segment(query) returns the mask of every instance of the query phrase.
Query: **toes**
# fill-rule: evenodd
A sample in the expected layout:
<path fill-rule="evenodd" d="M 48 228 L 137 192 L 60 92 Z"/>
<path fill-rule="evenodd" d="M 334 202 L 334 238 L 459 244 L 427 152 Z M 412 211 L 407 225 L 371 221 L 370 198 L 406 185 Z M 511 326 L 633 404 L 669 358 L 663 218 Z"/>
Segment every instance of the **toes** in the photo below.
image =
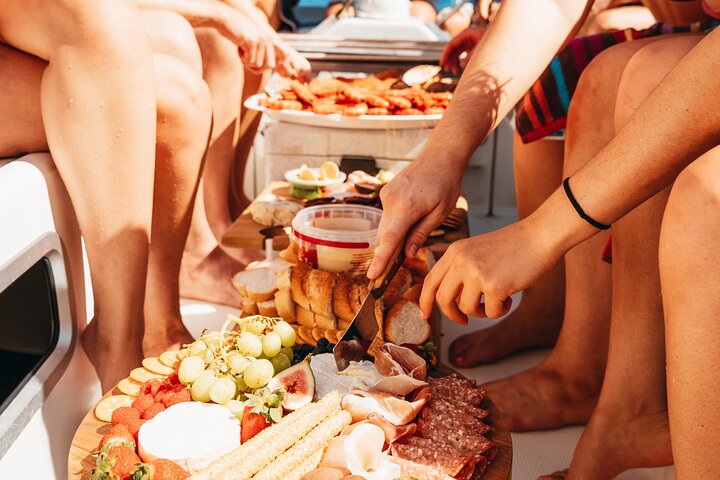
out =
<path fill-rule="evenodd" d="M 566 478 L 569 471 L 569 469 L 565 469 L 565 470 L 555 472 L 549 475 L 538 477 L 538 480 L 562 480 Z"/>

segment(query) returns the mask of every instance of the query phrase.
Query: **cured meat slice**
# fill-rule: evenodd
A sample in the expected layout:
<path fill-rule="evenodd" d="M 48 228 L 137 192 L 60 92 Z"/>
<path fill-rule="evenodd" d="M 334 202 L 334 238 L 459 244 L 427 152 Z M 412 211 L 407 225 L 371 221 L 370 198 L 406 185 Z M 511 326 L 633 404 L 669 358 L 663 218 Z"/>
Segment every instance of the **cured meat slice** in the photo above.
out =
<path fill-rule="evenodd" d="M 474 472 L 472 478 L 479 478 L 485 470 L 490 460 L 478 451 L 473 449 L 472 445 L 467 442 L 463 445 L 457 446 L 453 442 L 433 440 L 416 436 L 411 436 L 402 441 L 409 445 L 413 445 L 427 449 L 439 447 L 445 449 L 455 451 L 461 454 L 473 457 L 475 464 Z M 494 447 L 489 440 L 484 439 L 484 442 Z M 479 447 L 484 449 L 484 446 Z"/>
<path fill-rule="evenodd" d="M 425 422 L 419 421 L 417 435 L 421 437 L 465 453 L 471 454 L 477 457 L 481 456 L 485 457 L 489 460 L 493 460 L 496 454 L 497 448 L 494 442 L 493 442 L 481 434 L 459 431 L 441 426 L 429 424 Z"/>
<path fill-rule="evenodd" d="M 474 388 L 458 387 L 450 385 L 432 385 L 431 390 L 432 396 L 444 399 L 460 407 L 467 406 L 477 406 L 481 404 L 485 397 L 485 391 L 476 387 Z"/>
<path fill-rule="evenodd" d="M 463 415 L 460 411 L 434 412 L 424 409 L 417 423 L 424 423 L 432 428 L 441 427 L 452 429 L 462 434 L 478 434 L 483 435 L 492 429 L 480 419 L 474 417 Z"/>
<path fill-rule="evenodd" d="M 447 448 L 440 447 L 434 444 L 430 445 L 392 444 L 391 449 L 391 455 L 423 465 L 429 466 L 441 473 L 459 480 L 470 480 L 473 475 L 476 463 L 473 457 Z"/>
<path fill-rule="evenodd" d="M 460 415 L 464 418 L 470 417 L 478 419 L 484 419 L 489 415 L 489 411 L 475 406 L 469 405 L 462 406 L 462 408 L 458 408 L 458 405 L 449 399 L 433 396 L 427 404 L 427 408 L 422 411 L 427 412 L 454 412 Z"/>

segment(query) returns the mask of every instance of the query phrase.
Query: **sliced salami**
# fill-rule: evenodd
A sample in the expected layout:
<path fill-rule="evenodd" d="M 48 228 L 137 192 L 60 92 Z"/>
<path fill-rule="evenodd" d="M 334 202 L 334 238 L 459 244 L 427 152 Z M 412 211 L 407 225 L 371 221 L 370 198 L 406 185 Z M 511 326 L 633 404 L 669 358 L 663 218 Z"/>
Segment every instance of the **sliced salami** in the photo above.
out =
<path fill-rule="evenodd" d="M 432 445 L 393 444 L 391 448 L 392 454 L 403 459 L 412 461 L 419 464 L 429 466 L 441 473 L 459 480 L 470 480 L 473 475 L 476 463 L 473 457 L 453 450 Z"/>
<path fill-rule="evenodd" d="M 447 428 L 443 426 L 430 424 L 419 420 L 417 435 L 447 447 L 455 449 L 463 453 L 485 457 L 489 460 L 493 460 L 496 454 L 497 448 L 495 443 L 478 433 L 470 433 Z"/>
<path fill-rule="evenodd" d="M 472 456 L 475 462 L 474 474 L 471 478 L 479 478 L 487 467 L 489 459 L 483 456 L 481 452 L 474 450 L 469 442 L 465 442 L 464 445 L 456 445 L 451 441 L 439 441 L 414 436 L 410 436 L 402 442 L 424 448 L 433 449 L 441 448 L 456 451 L 464 455 Z M 493 443 L 484 438 L 484 442 L 494 449 Z M 487 448 L 487 445 L 479 447 L 482 448 Z"/>

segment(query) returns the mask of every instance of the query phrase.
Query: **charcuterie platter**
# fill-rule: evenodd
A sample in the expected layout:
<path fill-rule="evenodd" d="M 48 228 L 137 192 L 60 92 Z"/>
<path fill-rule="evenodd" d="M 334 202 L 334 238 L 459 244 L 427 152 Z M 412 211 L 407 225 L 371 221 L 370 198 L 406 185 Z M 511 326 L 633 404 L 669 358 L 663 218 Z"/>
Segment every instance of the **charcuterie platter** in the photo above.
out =
<path fill-rule="evenodd" d="M 131 478 L 190 478 L 194 479 L 227 478 L 247 479 L 280 478 L 286 479 L 343 478 L 318 476 L 334 469 L 345 475 L 352 474 L 369 479 L 428 479 L 475 478 L 506 480 L 510 477 L 512 447 L 509 433 L 492 425 L 499 415 L 495 406 L 472 381 L 465 379 L 441 364 L 427 369 L 427 377 L 421 380 L 426 368 L 410 349 L 386 343 L 376 354 L 375 364 L 365 360 L 351 368 L 352 372 L 344 376 L 336 374 L 331 353 L 318 353 L 285 370 L 285 380 L 274 384 L 289 386 L 287 378 L 294 378 L 303 386 L 302 375 L 312 376 L 313 395 L 302 400 L 297 394 L 290 394 L 291 402 L 297 402 L 276 421 L 270 421 L 247 438 L 246 421 L 228 421 L 222 417 L 234 418 L 233 409 L 226 403 L 221 406 L 203 398 L 203 392 L 193 387 L 199 379 L 185 386 L 174 371 L 166 377 L 147 368 L 169 372 L 158 359 L 148 360 L 143 370 L 131 373 L 128 381 L 140 385 L 137 398 L 127 394 L 133 392 L 127 384 L 121 384 L 103 397 L 81 423 L 74 437 L 68 460 L 68 479 L 87 480 L 98 467 L 97 451 L 100 444 L 107 441 L 108 433 L 132 408 L 146 408 L 138 436 L 140 459 L 152 465 L 157 454 L 183 451 L 182 438 L 197 443 L 201 440 L 189 436 L 194 427 L 186 415 L 188 411 L 198 410 L 207 424 L 192 436 L 210 435 L 200 445 L 212 445 L 222 450 L 218 455 L 200 459 L 197 446 L 192 450 L 197 458 L 173 458 L 173 468 L 189 469 L 191 473 L 153 477 L 146 466 L 144 475 Z M 164 396 L 181 394 L 150 413 L 154 405 L 140 405 L 155 385 L 183 385 L 167 388 Z M 182 362 L 183 357 L 193 359 L 192 346 L 180 352 L 166 352 L 164 360 L 187 381 L 188 372 Z M 255 415 L 250 407 L 241 405 L 240 410 L 247 416 Z M 227 444 L 220 437 L 243 436 L 242 440 L 233 438 Z M 265 392 L 247 395 L 252 402 Z M 469 434 L 458 434 L 462 425 Z M 248 376 L 248 382 L 264 382 Z M 143 385 L 134 380 L 148 378 Z M 222 421 L 213 423 L 213 415 Z M 375 452 L 368 446 L 377 444 Z M 372 469 L 366 464 L 372 458 Z"/>

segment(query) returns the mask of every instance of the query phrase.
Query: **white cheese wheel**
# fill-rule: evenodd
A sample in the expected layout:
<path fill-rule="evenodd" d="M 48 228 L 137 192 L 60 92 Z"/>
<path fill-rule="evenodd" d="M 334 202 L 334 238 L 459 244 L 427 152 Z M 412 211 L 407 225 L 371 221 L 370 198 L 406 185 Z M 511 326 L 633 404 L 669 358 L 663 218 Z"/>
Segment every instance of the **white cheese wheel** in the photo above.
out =
<path fill-rule="evenodd" d="M 224 454 L 240 446 L 240 424 L 236 416 L 226 408 L 219 405 L 196 402 L 185 402 L 174 405 L 158 414 L 141 426 L 138 436 L 138 453 L 143 462 L 151 462 L 156 459 L 161 458 L 172 460 L 192 474 L 202 469 Z"/>

